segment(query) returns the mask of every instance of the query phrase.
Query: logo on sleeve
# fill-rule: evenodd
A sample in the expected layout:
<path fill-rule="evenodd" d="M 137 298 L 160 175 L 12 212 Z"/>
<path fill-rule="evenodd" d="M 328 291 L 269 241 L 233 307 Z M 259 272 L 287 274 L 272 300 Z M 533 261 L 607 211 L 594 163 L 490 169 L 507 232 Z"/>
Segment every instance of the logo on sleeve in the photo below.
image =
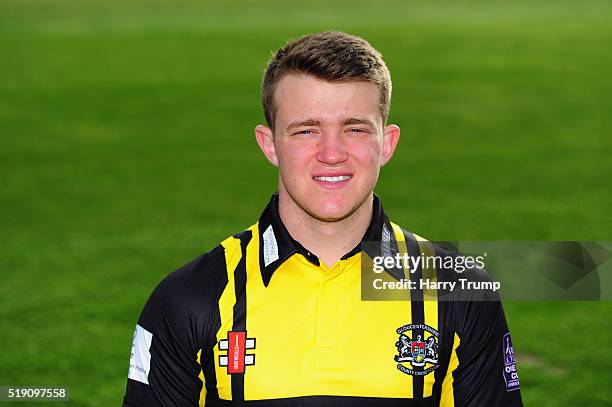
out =
<path fill-rule="evenodd" d="M 227 366 L 227 374 L 245 374 L 245 366 L 254 365 L 255 363 L 255 355 L 251 354 L 246 354 L 246 350 L 255 349 L 255 338 L 247 338 L 245 331 L 232 331 L 228 332 L 228 338 L 220 340 L 218 346 L 220 351 L 227 351 L 227 355 L 219 355 L 219 366 Z"/>
<path fill-rule="evenodd" d="M 149 332 L 139 325 L 136 326 L 134 333 L 129 367 L 128 378 L 149 385 L 148 378 L 150 368 L 150 363 L 151 357 L 150 350 L 153 334 Z"/>
<path fill-rule="evenodd" d="M 504 370 L 504 378 L 506 385 L 506 390 L 507 392 L 520 389 L 518 374 L 516 366 L 515 354 L 514 353 L 510 333 L 505 333 L 503 340 Z"/>
<path fill-rule="evenodd" d="M 399 334 L 398 340 L 395 344 L 399 353 L 394 358 L 397 363 L 397 369 L 409 375 L 420 376 L 426 375 L 434 371 L 438 366 L 438 331 L 427 325 L 421 324 L 410 324 L 399 328 L 395 331 Z M 406 366 L 403 362 L 408 362 L 410 366 Z M 411 332 L 410 336 L 405 332 Z"/>

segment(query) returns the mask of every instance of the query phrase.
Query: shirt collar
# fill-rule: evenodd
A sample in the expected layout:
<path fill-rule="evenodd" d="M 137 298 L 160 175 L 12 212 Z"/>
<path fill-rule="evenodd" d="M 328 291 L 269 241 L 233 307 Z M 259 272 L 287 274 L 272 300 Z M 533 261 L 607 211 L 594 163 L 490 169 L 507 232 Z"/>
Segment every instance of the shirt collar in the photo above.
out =
<path fill-rule="evenodd" d="M 293 239 L 282 222 L 278 210 L 279 195 L 275 192 L 260 218 L 258 223 L 259 237 L 259 256 L 260 268 L 264 285 L 268 286 L 275 271 L 290 257 L 295 254 L 301 254 L 316 267 L 320 265 L 319 258 L 305 248 L 297 241 Z M 398 246 L 392 226 L 384 211 L 379 198 L 374 194 L 372 219 L 359 244 L 340 259 L 345 260 L 364 250 L 372 258 L 376 256 L 393 256 L 399 252 Z M 404 277 L 399 271 L 389 270 L 390 274 L 398 280 Z M 365 245 L 364 242 L 376 242 Z"/>

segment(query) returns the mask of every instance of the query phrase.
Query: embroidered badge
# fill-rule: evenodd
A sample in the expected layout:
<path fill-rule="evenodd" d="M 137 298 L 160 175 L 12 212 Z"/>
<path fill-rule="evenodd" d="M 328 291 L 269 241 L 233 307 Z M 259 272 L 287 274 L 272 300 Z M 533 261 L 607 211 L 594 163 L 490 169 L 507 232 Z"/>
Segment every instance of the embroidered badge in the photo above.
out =
<path fill-rule="evenodd" d="M 504 368 L 504 378 L 506 385 L 506 391 L 508 392 L 516 390 L 520 388 L 519 380 L 516 365 L 515 355 L 513 349 L 510 333 L 509 332 L 504 335 L 503 342 Z"/>
<path fill-rule="evenodd" d="M 438 366 L 438 339 L 439 335 L 438 331 L 427 325 L 421 324 L 411 324 L 400 327 L 396 331 L 399 335 L 398 341 L 395 343 L 398 353 L 395 357 L 395 361 L 398 362 L 397 369 L 409 375 L 421 376 L 426 375 L 434 371 Z"/>
<path fill-rule="evenodd" d="M 227 374 L 245 374 L 245 366 L 254 365 L 255 363 L 255 355 L 251 354 L 246 354 L 246 350 L 250 350 L 255 349 L 255 338 L 247 338 L 246 332 L 240 331 L 229 331 L 227 339 L 223 339 L 219 341 L 218 346 L 220 351 L 227 351 L 227 355 L 219 355 L 219 366 L 227 366 Z"/>

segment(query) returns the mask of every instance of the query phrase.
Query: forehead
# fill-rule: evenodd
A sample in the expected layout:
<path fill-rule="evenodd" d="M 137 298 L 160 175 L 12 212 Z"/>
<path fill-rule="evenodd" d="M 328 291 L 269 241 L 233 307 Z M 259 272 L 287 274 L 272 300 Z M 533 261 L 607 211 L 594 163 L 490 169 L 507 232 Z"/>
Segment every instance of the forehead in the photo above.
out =
<path fill-rule="evenodd" d="M 379 106 L 380 100 L 380 92 L 377 86 L 370 82 L 361 81 L 339 82 L 330 82 L 317 79 L 309 75 L 300 75 L 288 74 L 281 78 L 275 90 L 274 99 L 276 110 L 276 122 L 281 126 L 296 120 L 315 119 L 325 123 L 339 123 L 350 117 L 365 117 L 376 123 L 382 119 Z"/>

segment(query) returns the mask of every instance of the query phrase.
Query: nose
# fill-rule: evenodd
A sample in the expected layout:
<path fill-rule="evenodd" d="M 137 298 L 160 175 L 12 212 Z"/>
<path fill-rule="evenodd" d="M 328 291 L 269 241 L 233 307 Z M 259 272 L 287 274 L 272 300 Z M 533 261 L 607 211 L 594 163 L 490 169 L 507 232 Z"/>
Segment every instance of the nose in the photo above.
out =
<path fill-rule="evenodd" d="M 317 146 L 317 155 L 316 157 L 318 161 L 323 163 L 333 165 L 341 163 L 348 159 L 348 153 L 346 149 L 345 142 L 343 139 L 342 134 L 334 131 L 322 133 Z"/>

